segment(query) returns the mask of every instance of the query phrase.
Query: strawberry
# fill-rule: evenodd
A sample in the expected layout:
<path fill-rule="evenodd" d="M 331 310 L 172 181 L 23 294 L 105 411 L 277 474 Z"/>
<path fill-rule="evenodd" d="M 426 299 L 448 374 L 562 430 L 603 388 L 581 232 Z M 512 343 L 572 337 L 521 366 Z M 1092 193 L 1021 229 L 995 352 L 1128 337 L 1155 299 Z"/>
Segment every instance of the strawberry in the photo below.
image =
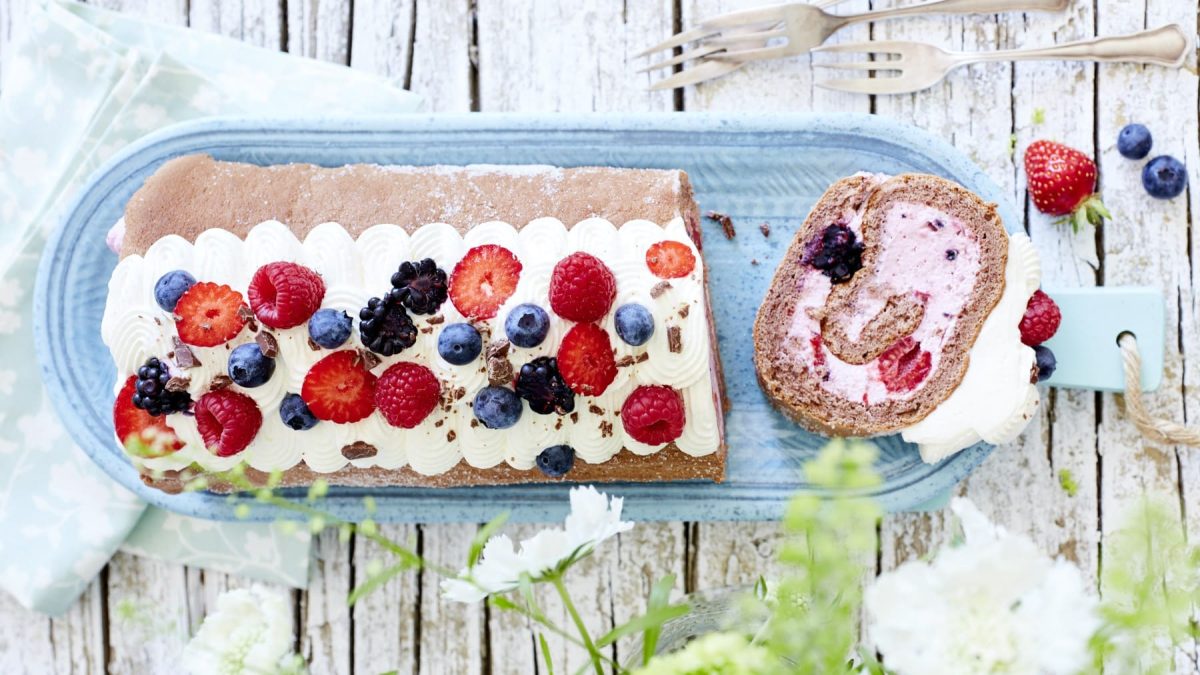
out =
<path fill-rule="evenodd" d="M 249 284 L 248 295 L 250 306 L 257 318 L 269 327 L 280 329 L 295 327 L 305 322 L 319 309 L 325 293 L 325 283 L 315 271 L 292 262 L 274 262 L 262 266 L 254 274 Z"/>
<path fill-rule="evenodd" d="M 498 245 L 482 245 L 471 248 L 453 270 L 449 286 L 449 295 L 455 307 L 465 316 L 472 319 L 489 319 L 495 316 L 499 308 L 515 292 L 523 266 L 511 251 Z"/>
<path fill-rule="evenodd" d="M 149 458 L 169 455 L 183 448 L 184 444 L 179 440 L 174 431 L 165 421 L 165 416 L 152 416 L 134 405 L 132 400 L 135 393 L 138 379 L 136 375 L 130 375 L 115 399 L 113 409 L 113 419 L 115 432 L 118 439 L 128 448 L 132 439 L 136 439 L 140 445 L 135 447 L 143 451 L 140 456 Z"/>
<path fill-rule="evenodd" d="M 670 240 L 666 240 L 652 245 L 646 252 L 646 263 L 651 272 L 656 276 L 663 279 L 681 278 L 690 274 L 695 267 L 695 256 L 687 245 L 681 242 Z"/>
<path fill-rule="evenodd" d="M 563 338 L 557 354 L 557 364 L 560 372 L 568 387 L 577 394 L 587 396 L 598 396 L 603 393 L 616 377 L 617 371 L 613 354 L 613 349 L 607 332 L 595 324 L 581 323 L 572 327 Z"/>
<path fill-rule="evenodd" d="M 579 322 L 597 321 L 607 313 L 616 296 L 616 282 L 610 270 L 601 260 L 587 253 L 576 252 L 559 261 L 553 270 L 549 291 L 550 304 L 555 313 L 566 319 Z"/>
<path fill-rule="evenodd" d="M 623 404 L 620 415 L 625 432 L 635 440 L 648 445 L 662 445 L 672 442 L 682 435 L 685 422 L 685 412 L 682 398 L 676 390 L 670 387 L 658 385 L 639 386 L 633 391 Z"/>
<path fill-rule="evenodd" d="M 218 389 L 205 394 L 195 403 L 194 411 L 197 428 L 207 447 L 219 457 L 228 457 L 242 452 L 254 439 L 262 425 L 262 414 L 254 400 L 244 394 L 228 389 Z"/>
<path fill-rule="evenodd" d="M 350 423 L 364 419 L 373 412 L 377 377 L 371 373 L 358 353 L 352 350 L 341 350 L 328 355 L 313 365 L 305 377 L 301 391 L 301 397 L 314 416 L 319 419 L 339 423 Z"/>
<path fill-rule="evenodd" d="M 440 401 L 440 385 L 435 375 L 426 367 L 410 362 L 399 362 L 387 368 L 377 381 L 375 391 L 375 404 L 389 423 L 394 426 L 409 429 L 415 427 L 430 414 Z"/>
<path fill-rule="evenodd" d="M 1093 160 L 1077 150 L 1056 142 L 1041 140 L 1033 142 L 1026 150 L 1024 160 L 1029 191 L 1035 205 L 1042 212 L 1051 215 L 1068 217 L 1077 232 L 1084 223 L 1099 224 L 1111 215 L 1096 192 L 1097 167 Z"/>
<path fill-rule="evenodd" d="M 878 357 L 878 363 L 880 378 L 887 390 L 892 393 L 909 392 L 918 386 L 930 374 L 932 358 L 929 352 L 921 350 L 921 345 L 909 335 L 894 343 Z"/>
<path fill-rule="evenodd" d="M 175 307 L 176 326 L 180 340 L 186 344 L 204 347 L 213 347 L 229 341 L 239 334 L 246 323 L 242 311 L 244 305 L 243 296 L 228 286 L 207 282 L 199 282 L 187 290 L 179 299 Z"/>
<path fill-rule="evenodd" d="M 1050 339 L 1057 331 L 1061 322 L 1061 311 L 1054 301 L 1041 290 L 1037 290 L 1030 298 L 1026 311 L 1020 322 L 1019 326 L 1022 342 L 1028 346 L 1036 346 Z"/>

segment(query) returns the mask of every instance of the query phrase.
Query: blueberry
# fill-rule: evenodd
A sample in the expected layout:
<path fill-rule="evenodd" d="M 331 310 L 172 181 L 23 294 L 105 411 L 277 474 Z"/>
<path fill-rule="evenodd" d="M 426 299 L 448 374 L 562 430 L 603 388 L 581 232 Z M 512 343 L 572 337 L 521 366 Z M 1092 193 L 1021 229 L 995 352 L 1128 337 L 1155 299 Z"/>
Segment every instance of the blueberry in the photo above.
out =
<path fill-rule="evenodd" d="M 549 316 L 545 310 L 538 305 L 526 303 L 519 305 L 509 312 L 505 322 L 505 330 L 509 341 L 514 345 L 525 348 L 534 348 L 543 342 L 549 330 Z"/>
<path fill-rule="evenodd" d="M 1036 363 L 1038 370 L 1038 381 L 1041 382 L 1050 378 L 1053 374 L 1056 368 L 1056 359 L 1052 351 L 1048 348 L 1041 345 L 1033 347 L 1035 353 Z"/>
<path fill-rule="evenodd" d="M 299 394 L 289 393 L 282 400 L 279 411 L 282 422 L 293 430 L 308 430 L 317 424 L 318 420 L 312 413 Z"/>
<path fill-rule="evenodd" d="M 520 418 L 522 411 L 522 403 L 520 398 L 511 390 L 501 387 L 489 386 L 480 390 L 475 397 L 473 405 L 474 414 L 484 426 L 490 429 L 502 429 L 514 426 Z"/>
<path fill-rule="evenodd" d="M 308 329 L 310 337 L 316 344 L 327 349 L 336 349 L 346 342 L 352 331 L 352 319 L 346 312 L 333 309 L 320 309 L 311 316 L 308 322 Z"/>
<path fill-rule="evenodd" d="M 536 458 L 537 467 L 549 478 L 558 478 L 569 472 L 573 465 L 575 456 L 575 450 L 570 445 L 555 445 L 542 450 Z"/>
<path fill-rule="evenodd" d="M 654 321 L 650 311 L 640 304 L 634 303 L 629 303 L 618 308 L 615 313 L 615 328 L 618 335 L 625 342 L 633 346 L 639 346 L 645 344 L 654 333 Z"/>
<path fill-rule="evenodd" d="M 1143 124 L 1128 124 L 1119 133 L 1117 141 L 1117 147 L 1120 154 L 1126 158 L 1136 160 L 1145 158 L 1150 152 L 1153 141 L 1151 133 Z"/>
<path fill-rule="evenodd" d="M 1182 193 L 1186 187 L 1188 180 L 1185 166 L 1180 161 L 1173 157 L 1164 155 L 1152 159 L 1143 167 L 1142 180 L 1145 190 L 1153 197 L 1161 199 L 1171 199 Z"/>
<path fill-rule="evenodd" d="M 198 281 L 188 272 L 181 270 L 173 270 L 160 277 L 154 286 L 154 294 L 156 302 L 165 311 L 172 312 L 181 296 Z"/>
<path fill-rule="evenodd" d="M 478 357 L 482 350 L 482 340 L 478 331 L 471 324 L 462 323 L 448 324 L 441 332 L 438 339 L 438 352 L 443 359 L 453 365 L 465 365 L 470 363 Z"/>
<path fill-rule="evenodd" d="M 258 343 L 247 343 L 236 348 L 230 353 L 228 368 L 228 375 L 238 385 L 249 388 L 263 385 L 270 379 L 275 369 L 275 359 L 264 356 Z"/>

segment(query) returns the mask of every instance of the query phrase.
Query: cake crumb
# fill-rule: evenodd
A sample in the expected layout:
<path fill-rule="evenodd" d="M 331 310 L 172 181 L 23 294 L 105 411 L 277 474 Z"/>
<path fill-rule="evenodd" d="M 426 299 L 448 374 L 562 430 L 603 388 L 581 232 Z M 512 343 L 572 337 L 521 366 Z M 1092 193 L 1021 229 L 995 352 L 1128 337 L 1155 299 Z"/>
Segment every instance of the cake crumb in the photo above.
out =
<path fill-rule="evenodd" d="M 681 330 L 679 326 L 669 326 L 667 329 L 667 339 L 669 351 L 673 353 L 681 353 L 682 349 L 681 336 Z"/>
<path fill-rule="evenodd" d="M 759 229 L 762 234 L 765 238 L 770 236 L 771 229 L 768 222 L 764 221 L 759 225 Z"/>
<path fill-rule="evenodd" d="M 728 240 L 732 240 L 736 235 L 734 224 L 730 216 L 720 212 L 710 210 L 706 213 L 706 217 L 718 223 L 721 227 L 725 236 Z"/>
<path fill-rule="evenodd" d="M 650 296 L 655 299 L 656 299 L 672 288 L 672 285 L 667 281 L 661 281 L 651 288 Z"/>

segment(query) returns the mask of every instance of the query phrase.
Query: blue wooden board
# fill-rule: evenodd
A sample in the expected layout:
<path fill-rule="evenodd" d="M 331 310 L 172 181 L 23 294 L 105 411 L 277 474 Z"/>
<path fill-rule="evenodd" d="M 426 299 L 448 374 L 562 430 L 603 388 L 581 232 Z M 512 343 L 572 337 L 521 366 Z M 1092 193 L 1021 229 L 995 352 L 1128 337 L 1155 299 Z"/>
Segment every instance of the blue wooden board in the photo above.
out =
<path fill-rule="evenodd" d="M 298 120 L 219 118 L 182 124 L 149 136 L 120 154 L 89 181 L 52 239 L 41 264 L 35 298 L 39 354 L 48 389 L 73 439 L 109 474 L 152 504 L 183 513 L 214 519 L 233 519 L 233 508 L 224 497 L 203 493 L 170 496 L 145 487 L 114 440 L 111 422 L 113 364 L 99 334 L 107 281 L 117 259 L 104 246 L 105 231 L 119 218 L 129 197 L 164 160 L 202 151 L 221 159 L 266 164 L 309 162 L 331 166 L 361 162 L 420 165 L 486 163 L 684 168 L 692 178 L 700 208 L 731 214 L 739 233 L 728 241 L 714 223 L 706 223 L 704 251 L 710 267 L 714 309 L 731 407 L 727 416 L 729 459 L 726 483 L 614 484 L 604 489 L 626 498 L 626 514 L 641 520 L 775 519 L 796 489 L 807 489 L 798 469 L 826 440 L 800 429 L 769 407 L 757 385 L 751 361 L 751 324 L 777 262 L 815 199 L 836 179 L 860 171 L 932 173 L 950 178 L 996 204 L 1010 231 L 1020 228 L 1019 216 L 997 186 L 976 166 L 944 141 L 913 127 L 867 115 L 572 115 L 518 116 L 471 114 L 344 120 Z M 483 522 L 507 508 L 518 522 L 557 519 L 567 511 L 566 484 L 442 489 L 410 488 L 331 488 L 327 508 L 342 517 L 362 516 L 362 496 L 374 495 L 380 520 L 400 522 Z M 992 448 L 982 443 L 932 466 L 921 461 L 914 447 L 893 436 L 875 440 L 881 451 L 877 467 L 885 481 L 873 494 L 891 511 L 939 505 L 955 484 L 980 463 Z M 267 521 L 282 514 L 258 505 L 250 517 Z M 771 224 L 770 238 L 759 233 L 762 221 Z"/>

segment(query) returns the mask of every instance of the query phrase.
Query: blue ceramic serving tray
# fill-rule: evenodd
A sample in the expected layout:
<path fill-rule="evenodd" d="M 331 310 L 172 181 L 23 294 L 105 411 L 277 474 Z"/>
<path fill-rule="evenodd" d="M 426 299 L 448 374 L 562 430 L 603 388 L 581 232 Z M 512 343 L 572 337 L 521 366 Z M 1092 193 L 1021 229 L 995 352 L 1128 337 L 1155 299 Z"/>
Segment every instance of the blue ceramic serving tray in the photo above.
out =
<path fill-rule="evenodd" d="M 626 498 L 626 514 L 642 520 L 775 519 L 792 493 L 807 488 L 798 469 L 826 440 L 801 430 L 771 408 L 757 386 L 751 361 L 751 325 L 774 268 L 810 207 L 832 181 L 858 171 L 925 172 L 951 178 L 997 205 L 1010 229 L 1021 222 L 1005 196 L 981 170 L 944 141 L 913 127 L 866 115 L 812 115 L 726 116 L 701 114 L 528 116 L 470 114 L 347 120 L 216 118 L 172 126 L 129 147 L 91 178 L 49 244 L 39 272 L 35 302 L 41 366 L 55 404 L 74 439 L 107 473 L 150 503 L 185 514 L 216 519 L 233 519 L 233 507 L 224 496 L 202 493 L 169 496 L 144 486 L 114 439 L 110 416 L 114 367 L 99 334 L 108 278 L 117 260 L 104 246 L 105 231 L 122 215 L 126 201 L 165 160 L 189 153 L 208 153 L 219 159 L 266 164 L 306 162 L 332 166 L 361 162 L 416 165 L 486 163 L 682 168 L 689 173 L 701 208 L 730 214 L 739 232 L 728 241 L 714 223 L 706 223 L 704 244 L 730 405 L 727 416 L 728 470 L 725 483 L 619 484 L 605 488 Z M 362 496 L 374 495 L 380 520 L 419 522 L 484 522 L 505 508 L 515 520 L 532 521 L 560 518 L 567 508 L 566 485 L 527 485 L 506 487 L 330 489 L 327 508 L 343 517 L 361 516 Z M 883 484 L 872 492 L 888 510 L 912 510 L 942 503 L 954 485 L 980 463 L 992 448 L 982 443 L 932 466 L 922 462 L 914 447 L 894 436 L 876 440 Z M 250 517 L 267 521 L 283 514 L 258 505 Z M 770 223 L 770 237 L 759 232 L 762 222 Z"/>

